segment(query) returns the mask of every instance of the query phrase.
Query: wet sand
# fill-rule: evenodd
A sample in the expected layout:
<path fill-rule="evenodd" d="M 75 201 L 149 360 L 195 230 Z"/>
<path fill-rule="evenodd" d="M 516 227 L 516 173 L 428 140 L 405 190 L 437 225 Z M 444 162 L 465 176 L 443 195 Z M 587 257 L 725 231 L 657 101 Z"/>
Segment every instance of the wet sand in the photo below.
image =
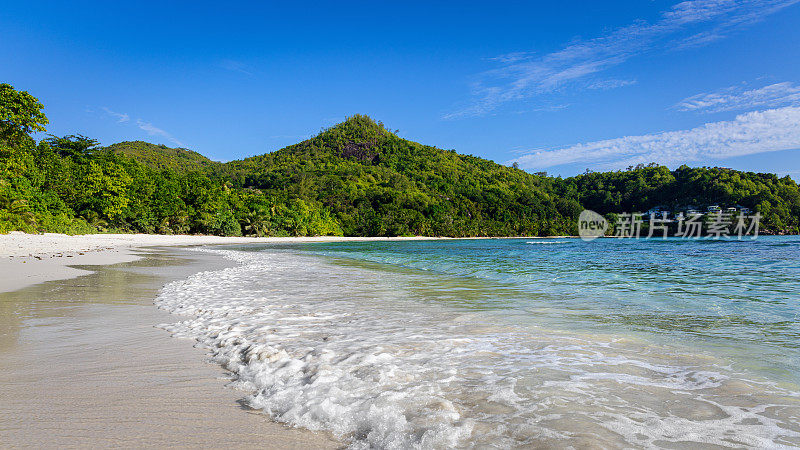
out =
<path fill-rule="evenodd" d="M 47 281 L 66 279 L 90 273 L 75 267 L 77 265 L 106 265 L 137 260 L 136 249 L 160 247 L 236 244 L 271 243 L 348 242 L 367 241 L 392 241 L 448 239 L 416 236 L 400 237 L 352 237 L 330 236 L 302 237 L 231 237 L 196 235 L 109 234 L 77 235 L 73 236 L 52 233 L 36 234 L 28 234 L 20 232 L 13 232 L 6 234 L 0 234 L 0 292 L 10 292 Z"/>
<path fill-rule="evenodd" d="M 241 403 L 242 392 L 223 388 L 229 378 L 218 365 L 204 363 L 204 352 L 192 347 L 193 342 L 171 338 L 168 333 L 153 325 L 173 321 L 175 317 L 157 309 L 151 302 L 163 284 L 199 271 L 218 269 L 230 263 L 216 256 L 177 249 L 155 249 L 144 251 L 130 251 L 143 259 L 107 266 L 76 267 L 97 272 L 66 280 L 50 281 L 12 292 L 0 293 L 0 446 L 5 448 L 150 447 L 334 448 L 342 446 L 329 435 L 284 427 Z"/>

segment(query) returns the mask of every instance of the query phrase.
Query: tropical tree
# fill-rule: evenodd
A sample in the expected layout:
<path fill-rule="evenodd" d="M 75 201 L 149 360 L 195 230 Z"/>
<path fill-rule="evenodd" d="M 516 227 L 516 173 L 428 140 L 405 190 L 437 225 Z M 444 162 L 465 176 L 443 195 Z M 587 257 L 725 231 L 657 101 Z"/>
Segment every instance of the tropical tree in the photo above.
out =
<path fill-rule="evenodd" d="M 48 119 L 42 111 L 44 107 L 37 99 L 25 91 L 17 91 L 10 84 L 0 83 L 0 141 L 8 143 L 18 142 L 28 136 L 33 132 L 45 131 L 45 127 L 48 123 Z"/>

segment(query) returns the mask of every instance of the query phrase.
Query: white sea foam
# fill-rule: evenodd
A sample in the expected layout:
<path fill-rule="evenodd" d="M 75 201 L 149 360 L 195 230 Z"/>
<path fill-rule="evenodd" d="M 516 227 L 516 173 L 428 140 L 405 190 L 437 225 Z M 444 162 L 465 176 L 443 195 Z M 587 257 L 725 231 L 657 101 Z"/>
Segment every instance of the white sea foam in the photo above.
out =
<path fill-rule="evenodd" d="M 197 275 L 165 286 L 156 302 L 163 309 L 185 316 L 185 320 L 161 326 L 178 337 L 193 338 L 234 375 L 233 386 L 248 393 L 247 402 L 279 422 L 315 430 L 328 430 L 355 448 L 420 448 L 550 446 L 650 447 L 701 444 L 764 447 L 800 444 L 800 430 L 794 422 L 800 414 L 800 403 L 794 395 L 766 384 L 744 380 L 714 362 L 653 347 L 621 346 L 607 340 L 511 324 L 497 315 L 410 299 L 407 291 L 419 275 L 383 272 L 331 264 L 322 259 L 283 252 L 216 251 L 242 265 Z"/>

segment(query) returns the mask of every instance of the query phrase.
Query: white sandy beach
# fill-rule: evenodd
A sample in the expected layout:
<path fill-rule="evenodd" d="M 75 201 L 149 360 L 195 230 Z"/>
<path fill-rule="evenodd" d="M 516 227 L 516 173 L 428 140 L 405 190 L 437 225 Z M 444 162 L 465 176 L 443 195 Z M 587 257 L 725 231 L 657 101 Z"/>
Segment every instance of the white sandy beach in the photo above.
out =
<path fill-rule="evenodd" d="M 71 236 L 60 234 L 29 234 L 14 232 L 0 236 L 0 403 L 0 440 L 4 447 L 114 447 L 216 446 L 224 443 L 244 448 L 334 448 L 341 445 L 326 434 L 288 428 L 239 405 L 237 392 L 223 388 L 222 373 L 216 366 L 203 362 L 203 352 L 192 348 L 192 343 L 174 339 L 153 325 L 171 320 L 151 303 L 157 291 L 170 279 L 226 264 L 216 256 L 203 258 L 176 248 L 200 245 L 353 241 L 365 238 L 320 237 L 300 238 L 233 238 L 212 236 L 105 234 Z M 170 262 L 162 267 L 153 263 L 166 259 Z M 177 247 L 164 253 L 166 247 Z M 394 240 L 422 238 L 390 238 Z"/>
<path fill-rule="evenodd" d="M 204 362 L 203 351 L 192 347 L 192 341 L 176 339 L 154 325 L 173 320 L 169 314 L 153 306 L 153 299 L 164 283 L 201 271 L 214 270 L 231 264 L 215 256 L 175 249 L 137 250 L 138 246 L 158 240 L 81 237 L 12 235 L 3 237 L 4 251 L 28 252 L 31 256 L 4 258 L 2 281 L 0 294 L 0 448 L 147 448 L 235 446 L 241 448 L 336 448 L 342 445 L 327 434 L 286 427 L 239 403 L 243 393 L 223 388 L 228 378 L 218 366 Z M 72 264 L 101 265 L 88 270 L 66 267 Z M 203 240 L 179 237 L 168 240 L 173 243 Z M 19 287 L 50 278 L 57 280 Z"/>
<path fill-rule="evenodd" d="M 203 352 L 192 348 L 192 342 L 174 339 L 153 325 L 170 321 L 169 315 L 153 306 L 153 299 L 164 282 L 231 263 L 216 256 L 202 256 L 178 247 L 223 244 L 327 242 L 377 240 L 415 240 L 428 238 L 348 238 L 338 237 L 262 238 L 238 238 L 207 236 L 122 234 L 68 235 L 11 233 L 0 237 L 0 439 L 5 448 L 71 448 L 104 447 L 140 448 L 235 446 L 243 448 L 334 448 L 342 446 L 328 434 L 288 428 L 240 404 L 241 393 L 223 388 L 225 374 L 216 366 L 204 362 Z"/>
<path fill-rule="evenodd" d="M 0 288 L 7 291 L 43 279 L 59 278 L 0 294 L 0 443 L 2 448 L 145 447 L 338 448 L 354 440 L 376 447 L 406 448 L 424 441 L 423 448 L 464 446 L 614 448 L 647 447 L 694 448 L 721 444 L 757 448 L 798 445 L 796 383 L 785 378 L 775 385 L 762 371 L 747 359 L 701 346 L 645 337 L 603 324 L 602 328 L 563 330 L 565 313 L 557 303 L 567 277 L 579 282 L 586 266 L 569 262 L 578 251 L 529 244 L 555 241 L 505 240 L 389 245 L 350 245 L 308 249 L 290 245 L 187 251 L 193 245 L 354 241 L 387 239 L 299 238 L 226 238 L 195 236 L 97 235 L 79 236 L 14 234 L 0 237 Z M 486 255 L 529 255 L 504 267 L 514 273 L 522 260 L 535 268 L 511 280 L 555 287 L 552 293 L 521 292 L 489 277 L 461 277 L 462 273 L 484 268 Z M 389 259 L 405 248 L 405 259 L 391 266 L 346 256 L 364 251 L 380 256 L 387 246 Z M 447 264 L 456 259 L 467 261 L 443 274 L 404 267 L 430 267 L 430 253 Z M 601 248 L 579 248 L 597 258 L 616 258 L 618 240 L 606 240 Z M 580 304 L 613 309 L 616 305 L 591 296 Z M 778 255 L 787 248 L 767 239 L 761 245 Z M 715 255 L 710 263 L 725 270 L 727 259 Z M 635 302 L 648 296 L 640 289 L 628 297 Z M 604 278 L 597 274 L 582 280 L 593 285 Z M 504 306 L 485 313 L 479 309 L 499 302 Z M 641 411 L 641 420 L 630 420 L 632 410 Z M 522 309 L 506 308 L 520 298 Z M 555 282 L 553 271 L 565 275 Z"/>
<path fill-rule="evenodd" d="M 337 242 L 377 240 L 413 240 L 434 239 L 423 237 L 395 237 L 391 238 L 375 237 L 368 238 L 323 236 L 318 237 L 234 237 L 179 235 L 118 234 L 67 235 L 50 233 L 40 234 L 27 234 L 19 232 L 14 232 L 0 236 L 0 292 L 9 292 L 47 281 L 66 279 L 88 274 L 88 270 L 74 266 L 105 265 L 137 260 L 137 250 L 142 248 L 230 244 Z"/>

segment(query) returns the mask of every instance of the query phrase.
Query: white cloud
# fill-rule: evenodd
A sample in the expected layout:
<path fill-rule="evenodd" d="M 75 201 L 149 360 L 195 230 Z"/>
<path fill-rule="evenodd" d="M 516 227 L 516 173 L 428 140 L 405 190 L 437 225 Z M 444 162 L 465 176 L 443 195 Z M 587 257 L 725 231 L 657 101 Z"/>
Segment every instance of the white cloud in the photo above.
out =
<path fill-rule="evenodd" d="M 141 119 L 137 119 L 137 126 L 141 129 L 148 133 L 148 135 L 155 136 L 153 135 L 161 136 L 180 147 L 185 147 L 185 145 L 171 134 L 164 130 L 154 126 L 152 123 L 142 121 Z"/>
<path fill-rule="evenodd" d="M 545 112 L 549 112 L 558 111 L 566 109 L 571 105 L 567 104 L 555 104 L 553 105 L 541 106 L 535 107 L 530 109 L 530 111 Z M 525 111 L 521 111 L 521 113 L 523 112 Z"/>
<path fill-rule="evenodd" d="M 534 58 L 528 54 L 519 52 L 500 56 L 495 59 L 502 67 L 479 74 L 478 80 L 472 86 L 473 102 L 467 107 L 444 116 L 445 119 L 486 114 L 505 103 L 557 90 L 569 84 L 623 63 L 632 57 L 650 51 L 701 46 L 722 38 L 739 28 L 754 23 L 766 16 L 796 3 L 800 0 L 691 0 L 682 2 L 663 12 L 658 20 L 652 23 L 638 21 L 593 39 L 576 41 L 555 52 Z M 711 29 L 699 30 L 703 26 Z"/>
<path fill-rule="evenodd" d="M 607 90 L 614 89 L 635 84 L 638 82 L 634 80 L 608 79 L 610 80 L 605 80 L 597 81 L 592 83 L 587 86 L 588 89 L 601 90 Z"/>
<path fill-rule="evenodd" d="M 119 123 L 124 123 L 129 121 L 130 119 L 129 115 L 125 113 L 121 113 L 115 112 L 106 107 L 102 107 L 102 108 L 108 115 L 113 117 L 116 118 Z"/>
<path fill-rule="evenodd" d="M 675 42 L 674 49 L 683 49 L 700 47 L 719 40 L 723 39 L 740 27 L 751 25 L 757 23 L 765 17 L 797 2 L 795 1 L 756 1 L 757 8 L 744 8 L 737 13 L 732 15 L 725 20 L 718 23 L 710 30 L 699 32 L 693 35 Z M 713 6 L 714 2 L 710 2 Z"/>
<path fill-rule="evenodd" d="M 680 101 L 674 108 L 683 111 L 692 111 L 713 113 L 718 112 L 793 105 L 800 105 L 800 86 L 794 85 L 790 82 L 782 82 L 755 89 L 746 89 L 742 87 L 733 87 L 710 93 L 704 93 L 689 97 Z"/>
<path fill-rule="evenodd" d="M 495 57 L 487 58 L 488 60 L 507 64 L 529 59 L 532 57 L 532 53 L 526 52 L 514 52 L 500 55 Z"/>
<path fill-rule="evenodd" d="M 151 136 L 160 136 L 180 147 L 185 147 L 185 144 L 176 138 L 170 133 L 153 125 L 152 123 L 144 121 L 141 119 L 136 119 L 136 126 Z M 107 115 L 116 119 L 118 123 L 130 123 L 130 116 L 126 113 L 122 113 L 116 112 L 107 107 L 100 107 Z M 87 108 L 87 112 L 93 113 L 94 111 Z"/>
<path fill-rule="evenodd" d="M 579 163 L 605 169 L 625 167 L 642 163 L 656 162 L 662 164 L 675 164 L 726 158 L 766 152 L 794 149 L 800 149 L 800 107 L 784 107 L 780 108 L 745 113 L 737 116 L 734 120 L 709 123 L 692 129 L 666 132 L 637 136 L 631 136 L 579 144 L 560 149 L 537 151 L 523 156 L 515 160 L 523 168 L 540 169 L 565 164 Z"/>

